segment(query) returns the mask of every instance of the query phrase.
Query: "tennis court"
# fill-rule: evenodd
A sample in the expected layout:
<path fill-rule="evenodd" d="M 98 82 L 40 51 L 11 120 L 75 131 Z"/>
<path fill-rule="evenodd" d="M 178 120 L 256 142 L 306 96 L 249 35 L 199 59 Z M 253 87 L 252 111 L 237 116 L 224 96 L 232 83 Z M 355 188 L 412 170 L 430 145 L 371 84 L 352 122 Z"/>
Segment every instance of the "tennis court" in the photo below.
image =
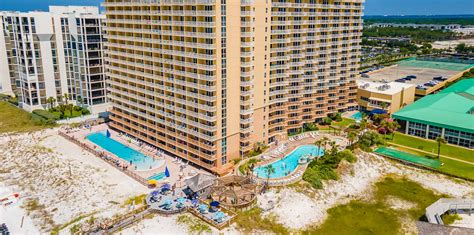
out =
<path fill-rule="evenodd" d="M 437 69 L 444 70 L 459 71 L 463 71 L 468 69 L 474 66 L 474 65 L 469 64 L 457 63 L 446 62 L 432 61 L 419 60 L 413 59 L 407 59 L 409 60 L 405 60 L 398 63 L 399 66 L 412 67 L 422 68 Z"/>
<path fill-rule="evenodd" d="M 393 158 L 399 159 L 405 161 L 410 162 L 421 165 L 437 169 L 441 166 L 441 162 L 438 160 L 431 159 L 411 154 L 393 149 L 385 147 L 381 147 L 375 150 L 375 152 L 379 154 Z"/>

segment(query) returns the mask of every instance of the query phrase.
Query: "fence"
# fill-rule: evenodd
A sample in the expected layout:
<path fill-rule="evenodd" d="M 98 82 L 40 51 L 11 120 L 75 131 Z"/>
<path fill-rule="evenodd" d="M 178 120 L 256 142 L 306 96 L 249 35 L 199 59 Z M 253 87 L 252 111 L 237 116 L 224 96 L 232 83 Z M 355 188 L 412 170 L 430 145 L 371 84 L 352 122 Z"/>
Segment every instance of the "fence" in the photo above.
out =
<path fill-rule="evenodd" d="M 138 182 L 145 186 L 148 186 L 148 182 L 143 178 L 127 169 L 120 167 L 115 163 L 114 159 L 109 157 L 101 152 L 92 148 L 86 144 L 81 142 L 75 138 L 70 136 L 60 131 L 59 130 L 58 134 L 71 142 L 88 151 L 94 155 L 95 156 L 103 160 L 112 166 L 121 171 Z"/>

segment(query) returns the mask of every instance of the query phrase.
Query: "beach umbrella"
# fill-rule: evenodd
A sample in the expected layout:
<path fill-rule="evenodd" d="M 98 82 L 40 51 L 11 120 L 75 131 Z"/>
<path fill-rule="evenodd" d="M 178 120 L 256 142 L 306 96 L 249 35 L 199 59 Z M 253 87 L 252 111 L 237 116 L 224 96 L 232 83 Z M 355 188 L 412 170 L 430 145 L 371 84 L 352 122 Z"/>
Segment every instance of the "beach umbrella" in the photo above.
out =
<path fill-rule="evenodd" d="M 220 203 L 217 201 L 212 201 L 210 204 L 210 206 L 214 207 L 218 207 Z"/>
<path fill-rule="evenodd" d="M 165 175 L 166 177 L 170 177 L 170 173 L 168 168 L 166 165 L 165 171 Z"/>
<path fill-rule="evenodd" d="M 106 137 L 110 138 L 111 135 L 108 129 L 106 132 Z"/>
<path fill-rule="evenodd" d="M 148 180 L 148 184 L 152 185 L 156 185 L 157 184 L 157 180 L 151 179 L 152 180 Z"/>
<path fill-rule="evenodd" d="M 193 205 L 197 205 L 199 203 L 198 198 L 197 200 L 196 198 L 191 201 L 191 202 Z"/>

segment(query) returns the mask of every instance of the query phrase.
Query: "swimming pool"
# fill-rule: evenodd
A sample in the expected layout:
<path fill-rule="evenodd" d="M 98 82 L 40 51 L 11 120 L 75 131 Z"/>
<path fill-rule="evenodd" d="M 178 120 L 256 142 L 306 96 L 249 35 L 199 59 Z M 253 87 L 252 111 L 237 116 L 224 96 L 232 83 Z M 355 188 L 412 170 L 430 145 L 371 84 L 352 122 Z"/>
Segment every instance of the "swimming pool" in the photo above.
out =
<path fill-rule="evenodd" d="M 160 172 L 160 173 L 155 174 L 147 178 L 149 180 L 157 180 L 157 181 L 162 179 L 165 178 L 165 174 L 164 172 Z"/>
<path fill-rule="evenodd" d="M 350 116 L 351 118 L 358 121 L 362 120 L 362 116 L 363 117 L 361 112 L 358 112 Z"/>
<path fill-rule="evenodd" d="M 156 160 L 153 158 L 147 156 L 142 153 L 135 150 L 113 139 L 106 136 L 105 132 L 97 132 L 88 135 L 87 139 L 97 145 L 127 162 L 127 163 L 132 162 L 133 166 L 139 171 L 142 171 L 154 169 L 160 167 L 164 164 L 164 160 Z"/>
<path fill-rule="evenodd" d="M 323 149 L 318 149 L 318 147 L 313 145 L 304 145 L 299 147 L 289 154 L 282 159 L 272 163 L 270 163 L 276 171 L 274 173 L 270 174 L 270 178 L 280 178 L 285 176 L 292 172 L 297 168 L 299 159 L 303 156 L 307 155 L 316 156 L 322 156 L 324 153 Z M 254 174 L 258 177 L 265 178 L 269 177 L 265 171 L 265 167 L 269 164 L 254 168 Z"/>

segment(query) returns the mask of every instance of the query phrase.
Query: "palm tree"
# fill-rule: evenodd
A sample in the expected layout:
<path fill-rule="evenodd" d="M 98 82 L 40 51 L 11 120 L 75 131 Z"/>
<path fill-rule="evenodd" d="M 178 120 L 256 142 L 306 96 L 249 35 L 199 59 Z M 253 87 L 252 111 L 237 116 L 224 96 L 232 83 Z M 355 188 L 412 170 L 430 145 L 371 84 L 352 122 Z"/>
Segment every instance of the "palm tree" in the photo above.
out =
<path fill-rule="evenodd" d="M 65 102 L 66 106 L 68 104 L 68 100 L 70 97 L 68 93 L 66 93 L 63 95 Z"/>
<path fill-rule="evenodd" d="M 330 143 L 329 141 L 329 144 L 331 148 L 331 155 L 333 155 L 337 154 L 338 150 L 337 148 L 338 146 L 335 141 L 331 141 Z"/>
<path fill-rule="evenodd" d="M 269 183 L 270 175 L 276 172 L 275 167 L 274 169 L 273 165 L 269 164 L 270 165 L 265 166 L 265 168 L 264 168 L 267 175 L 267 186 Z"/>
<path fill-rule="evenodd" d="M 80 107 L 82 107 L 82 104 L 83 100 L 81 96 L 77 96 L 77 101 Z"/>
<path fill-rule="evenodd" d="M 47 98 L 47 102 L 50 104 L 50 108 L 51 110 L 54 106 L 54 104 L 56 100 L 54 97 L 51 97 Z"/>
<path fill-rule="evenodd" d="M 323 140 L 321 139 L 320 139 L 314 142 L 316 143 L 314 143 L 318 148 L 318 152 L 321 148 L 322 143 L 323 145 Z"/>
<path fill-rule="evenodd" d="M 436 138 L 436 142 L 438 143 L 437 156 L 439 160 L 440 157 L 440 149 L 442 144 L 446 144 L 447 143 L 445 139 L 442 137 L 440 136 Z"/>
<path fill-rule="evenodd" d="M 351 146 L 355 143 L 354 142 L 358 135 L 357 134 L 355 131 L 350 131 L 347 135 L 347 137 L 349 141 L 349 145 Z"/>
<path fill-rule="evenodd" d="M 401 126 L 397 121 L 393 121 L 391 124 L 390 129 L 391 127 L 391 139 L 393 140 L 395 133 L 395 131 L 401 128 Z"/>
<path fill-rule="evenodd" d="M 326 149 L 326 147 L 329 141 L 329 138 L 325 137 L 324 137 L 321 139 L 323 148 Z"/>

